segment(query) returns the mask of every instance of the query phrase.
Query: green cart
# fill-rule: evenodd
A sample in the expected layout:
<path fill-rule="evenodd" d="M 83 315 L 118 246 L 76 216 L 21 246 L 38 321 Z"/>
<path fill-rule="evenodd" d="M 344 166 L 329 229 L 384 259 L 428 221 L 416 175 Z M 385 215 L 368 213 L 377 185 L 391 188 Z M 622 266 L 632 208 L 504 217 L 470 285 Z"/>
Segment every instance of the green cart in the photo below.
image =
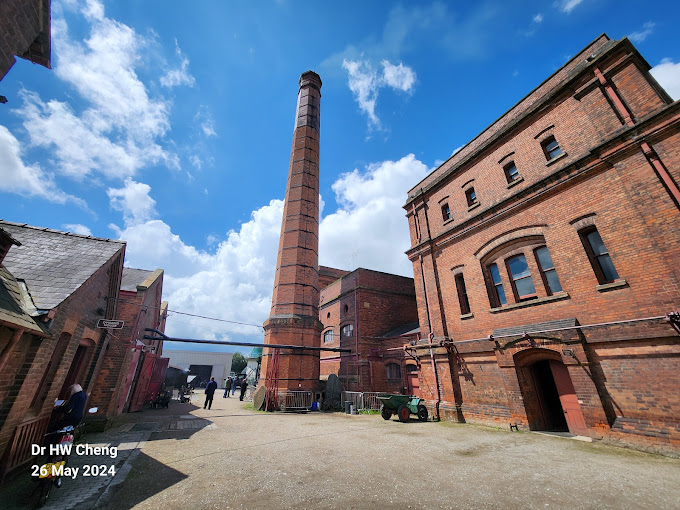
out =
<path fill-rule="evenodd" d="M 424 421 L 428 420 L 428 412 L 421 398 L 407 395 L 394 394 L 392 395 L 381 395 L 377 397 L 382 402 L 381 411 L 381 416 L 386 420 L 391 419 L 392 415 L 396 414 L 401 422 L 407 422 L 412 414 L 417 415 L 419 420 Z"/>

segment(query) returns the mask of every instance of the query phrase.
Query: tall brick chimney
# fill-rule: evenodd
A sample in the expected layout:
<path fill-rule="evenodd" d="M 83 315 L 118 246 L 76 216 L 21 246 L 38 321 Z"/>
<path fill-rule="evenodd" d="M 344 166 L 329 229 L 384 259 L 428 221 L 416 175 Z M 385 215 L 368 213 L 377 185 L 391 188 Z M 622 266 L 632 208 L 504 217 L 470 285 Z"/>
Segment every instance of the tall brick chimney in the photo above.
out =
<path fill-rule="evenodd" d="M 323 326 L 318 319 L 319 291 L 318 284 L 319 179 L 319 142 L 321 79 L 315 72 L 307 71 L 300 76 L 295 126 L 289 168 L 270 317 L 264 324 L 265 344 L 278 344 L 312 346 L 318 347 Z M 319 381 L 319 351 L 281 350 L 279 364 L 279 389 L 316 391 Z M 261 374 L 266 377 L 272 350 L 265 349 Z"/>

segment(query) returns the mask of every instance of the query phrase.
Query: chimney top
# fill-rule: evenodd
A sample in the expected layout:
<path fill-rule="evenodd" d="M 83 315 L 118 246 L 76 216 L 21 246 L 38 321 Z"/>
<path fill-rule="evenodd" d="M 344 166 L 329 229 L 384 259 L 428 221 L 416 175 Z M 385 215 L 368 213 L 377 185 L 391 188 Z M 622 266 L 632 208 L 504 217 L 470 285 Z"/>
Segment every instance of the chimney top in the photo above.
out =
<path fill-rule="evenodd" d="M 301 74 L 299 81 L 300 88 L 308 86 L 312 86 L 318 90 L 322 87 L 322 82 L 318 74 L 313 71 L 309 70 Z"/>

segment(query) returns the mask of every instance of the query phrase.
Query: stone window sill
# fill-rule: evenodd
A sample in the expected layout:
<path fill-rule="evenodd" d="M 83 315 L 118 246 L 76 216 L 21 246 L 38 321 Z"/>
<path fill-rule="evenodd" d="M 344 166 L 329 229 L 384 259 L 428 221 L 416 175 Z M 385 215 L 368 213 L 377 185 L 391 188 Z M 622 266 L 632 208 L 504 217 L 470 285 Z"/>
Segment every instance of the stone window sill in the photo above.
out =
<path fill-rule="evenodd" d="M 443 224 L 444 225 L 446 225 L 452 223 L 454 220 L 454 218 L 450 218 L 450 219 L 444 221 Z"/>
<path fill-rule="evenodd" d="M 469 314 L 464 314 L 460 315 L 460 319 L 463 320 L 469 319 L 474 317 L 474 314 L 472 313 L 467 313 Z"/>
<path fill-rule="evenodd" d="M 523 177 L 519 177 L 519 178 L 511 182 L 507 185 L 507 189 L 509 189 L 524 181 Z"/>
<path fill-rule="evenodd" d="M 504 306 L 489 309 L 489 313 L 500 313 L 516 309 L 534 306 L 570 298 L 568 292 L 561 292 L 555 294 L 551 296 L 543 297 L 526 301 L 511 304 Z"/>
<path fill-rule="evenodd" d="M 546 166 L 550 166 L 556 162 L 564 158 L 568 155 L 565 151 L 561 154 L 553 158 L 547 162 L 546 161 Z"/>
<path fill-rule="evenodd" d="M 480 202 L 478 202 L 468 207 L 468 212 L 473 210 L 481 205 Z"/>
<path fill-rule="evenodd" d="M 600 292 L 604 292 L 621 288 L 628 286 L 626 279 L 621 279 L 616 281 L 609 283 L 596 286 L 596 290 Z"/>

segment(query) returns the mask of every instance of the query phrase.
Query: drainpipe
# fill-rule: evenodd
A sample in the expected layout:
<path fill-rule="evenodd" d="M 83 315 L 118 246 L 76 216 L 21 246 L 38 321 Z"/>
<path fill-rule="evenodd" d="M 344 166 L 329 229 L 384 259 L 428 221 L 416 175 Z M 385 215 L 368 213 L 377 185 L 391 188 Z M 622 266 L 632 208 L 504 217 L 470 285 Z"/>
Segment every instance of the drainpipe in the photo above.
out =
<path fill-rule="evenodd" d="M 357 283 L 358 273 L 355 277 L 354 303 L 355 307 L 355 359 L 357 362 L 357 386 L 361 388 L 360 381 L 360 367 L 359 360 L 360 362 L 359 349 L 359 313 L 358 302 L 357 287 Z"/>
<path fill-rule="evenodd" d="M 624 105 L 621 99 L 612 86 L 602 73 L 599 68 L 595 67 L 593 71 L 600 83 L 604 88 L 607 95 L 614 105 L 617 111 L 622 118 L 625 124 L 630 127 L 634 126 L 634 123 L 629 112 Z"/>
<path fill-rule="evenodd" d="M 428 343 L 430 344 L 429 350 L 432 366 L 434 372 L 436 393 L 436 399 L 434 409 L 434 420 L 440 421 L 439 408 L 441 397 L 440 395 L 438 373 L 436 363 L 431 345 L 434 338 L 434 335 L 432 331 L 432 325 L 427 295 L 427 289 L 424 274 L 424 267 L 422 253 L 419 256 L 422 284 L 423 284 L 424 298 L 428 323 L 428 329 L 430 330 Z"/>

